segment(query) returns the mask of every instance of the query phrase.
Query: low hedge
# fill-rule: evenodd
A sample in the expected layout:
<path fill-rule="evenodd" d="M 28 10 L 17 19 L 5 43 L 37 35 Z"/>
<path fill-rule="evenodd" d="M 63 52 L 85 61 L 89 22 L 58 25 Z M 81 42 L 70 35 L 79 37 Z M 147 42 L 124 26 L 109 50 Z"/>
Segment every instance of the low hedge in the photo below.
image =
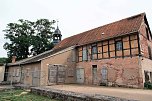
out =
<path fill-rule="evenodd" d="M 152 89 L 152 83 L 148 82 L 145 82 L 144 85 L 145 88 L 148 89 Z"/>

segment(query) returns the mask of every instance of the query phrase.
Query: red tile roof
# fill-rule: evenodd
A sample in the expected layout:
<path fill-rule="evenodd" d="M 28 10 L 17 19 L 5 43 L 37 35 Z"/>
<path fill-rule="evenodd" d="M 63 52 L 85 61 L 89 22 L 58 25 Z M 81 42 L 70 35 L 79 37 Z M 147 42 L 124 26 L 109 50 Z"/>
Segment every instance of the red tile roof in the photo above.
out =
<path fill-rule="evenodd" d="M 82 45 L 95 42 L 98 41 L 103 40 L 114 37 L 120 36 L 126 34 L 128 34 L 132 32 L 136 32 L 138 31 L 143 20 L 145 15 L 145 13 L 142 13 L 140 14 L 126 18 L 109 24 L 102 26 L 93 29 L 76 35 L 66 38 L 63 40 L 53 48 L 56 49 L 61 49 L 76 45 Z M 103 33 L 105 34 L 102 34 Z"/>
<path fill-rule="evenodd" d="M 105 25 L 91 30 L 78 34 L 64 39 L 51 50 L 47 51 L 36 56 L 31 57 L 26 59 L 21 60 L 14 63 L 10 63 L 6 65 L 10 66 L 24 64 L 36 62 L 40 62 L 41 60 L 42 59 L 61 50 L 62 49 L 69 48 L 67 47 L 78 45 L 82 45 L 95 42 L 98 41 L 107 39 L 123 35 L 138 31 L 143 20 L 145 15 L 145 13 L 141 13 L 141 14 L 136 15 L 128 18 Z M 102 34 L 103 33 L 105 34 Z"/>

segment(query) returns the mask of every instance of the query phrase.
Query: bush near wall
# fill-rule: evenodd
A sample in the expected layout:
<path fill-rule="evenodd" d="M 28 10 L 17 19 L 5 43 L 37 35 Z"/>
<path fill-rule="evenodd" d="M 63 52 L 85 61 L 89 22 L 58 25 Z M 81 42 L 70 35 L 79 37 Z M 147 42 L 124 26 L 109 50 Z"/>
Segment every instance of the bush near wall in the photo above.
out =
<path fill-rule="evenodd" d="M 148 89 L 152 89 L 152 83 L 148 82 L 145 82 L 144 85 L 145 88 Z"/>

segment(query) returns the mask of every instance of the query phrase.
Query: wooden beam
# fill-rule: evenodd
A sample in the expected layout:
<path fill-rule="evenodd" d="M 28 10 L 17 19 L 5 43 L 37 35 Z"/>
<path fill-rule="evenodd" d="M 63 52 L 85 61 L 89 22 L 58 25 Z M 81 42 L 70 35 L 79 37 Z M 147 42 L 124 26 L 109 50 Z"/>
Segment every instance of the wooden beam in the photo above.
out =
<path fill-rule="evenodd" d="M 103 58 L 103 42 L 101 43 L 102 47 L 102 60 Z"/>
<path fill-rule="evenodd" d="M 123 42 L 123 38 L 121 36 L 122 46 L 122 56 L 124 59 L 124 53 Z"/>
<path fill-rule="evenodd" d="M 110 50 L 109 43 L 109 39 L 108 41 L 108 56 L 110 59 Z"/>
<path fill-rule="evenodd" d="M 116 46 L 116 40 L 114 38 L 115 50 L 115 58 L 117 58 L 117 54 L 116 51 L 117 53 Z"/>
<path fill-rule="evenodd" d="M 141 55 L 141 51 L 140 44 L 140 39 L 139 35 L 140 33 L 138 31 L 137 35 L 138 47 L 138 51 L 139 57 Z"/>
<path fill-rule="evenodd" d="M 130 56 L 132 57 L 131 45 L 130 34 L 129 36 L 129 40 L 130 52 Z"/>

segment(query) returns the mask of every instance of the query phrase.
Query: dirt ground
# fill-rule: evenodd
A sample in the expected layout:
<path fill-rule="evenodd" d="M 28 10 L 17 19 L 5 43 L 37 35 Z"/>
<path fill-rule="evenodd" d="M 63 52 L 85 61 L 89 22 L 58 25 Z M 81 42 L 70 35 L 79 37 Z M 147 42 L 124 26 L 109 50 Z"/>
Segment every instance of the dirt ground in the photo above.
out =
<path fill-rule="evenodd" d="M 92 86 L 76 85 L 55 85 L 51 86 L 46 86 L 47 88 L 51 88 L 61 90 L 76 92 L 80 93 L 91 94 L 99 94 L 111 96 L 123 98 L 138 100 L 143 101 L 152 101 L 152 90 L 137 89 L 125 88 L 120 88 L 106 87 L 96 86 Z"/>

